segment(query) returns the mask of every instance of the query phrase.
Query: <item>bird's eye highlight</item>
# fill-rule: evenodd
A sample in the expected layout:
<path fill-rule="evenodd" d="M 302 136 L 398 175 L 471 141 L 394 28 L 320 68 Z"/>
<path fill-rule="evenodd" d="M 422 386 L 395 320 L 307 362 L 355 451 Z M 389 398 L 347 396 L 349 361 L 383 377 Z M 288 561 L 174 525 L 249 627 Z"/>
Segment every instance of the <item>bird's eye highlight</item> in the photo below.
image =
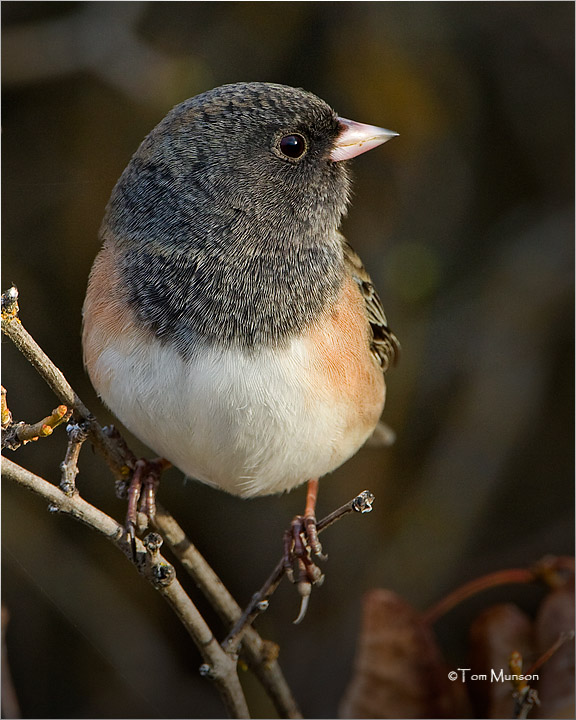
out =
<path fill-rule="evenodd" d="M 278 145 L 281 154 L 290 159 L 298 159 L 306 152 L 307 146 L 305 138 L 299 134 L 290 134 L 281 138 Z"/>

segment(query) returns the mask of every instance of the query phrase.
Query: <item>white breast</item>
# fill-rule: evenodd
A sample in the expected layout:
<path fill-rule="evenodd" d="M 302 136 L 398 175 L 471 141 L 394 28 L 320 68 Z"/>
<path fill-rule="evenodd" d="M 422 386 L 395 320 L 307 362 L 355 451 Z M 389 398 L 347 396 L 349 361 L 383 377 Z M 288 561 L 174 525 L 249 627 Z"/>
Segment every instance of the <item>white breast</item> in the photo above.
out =
<path fill-rule="evenodd" d="M 319 383 L 305 341 L 294 341 L 284 351 L 261 350 L 255 353 L 206 349 L 201 358 L 187 362 L 173 349 L 155 340 L 141 343 L 128 334 L 103 349 L 91 370 L 93 382 L 104 401 L 124 424 L 157 454 L 168 459 L 189 476 L 244 497 L 281 492 L 292 488 L 314 477 L 319 477 L 338 467 L 363 444 L 376 422 L 378 413 L 370 426 L 356 420 L 357 410 L 328 383 Z"/>

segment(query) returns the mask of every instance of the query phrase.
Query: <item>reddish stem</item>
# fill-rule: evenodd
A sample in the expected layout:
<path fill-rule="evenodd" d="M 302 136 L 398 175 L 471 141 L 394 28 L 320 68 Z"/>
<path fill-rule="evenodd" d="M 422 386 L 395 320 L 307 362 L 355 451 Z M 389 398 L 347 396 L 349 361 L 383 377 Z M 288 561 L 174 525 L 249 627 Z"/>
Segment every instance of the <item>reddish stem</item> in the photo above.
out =
<path fill-rule="evenodd" d="M 529 569 L 507 569 L 490 573 L 466 583 L 447 595 L 425 612 L 422 617 L 425 622 L 431 624 L 463 601 L 487 589 L 506 584 L 531 583 L 538 579 L 533 570 Z"/>

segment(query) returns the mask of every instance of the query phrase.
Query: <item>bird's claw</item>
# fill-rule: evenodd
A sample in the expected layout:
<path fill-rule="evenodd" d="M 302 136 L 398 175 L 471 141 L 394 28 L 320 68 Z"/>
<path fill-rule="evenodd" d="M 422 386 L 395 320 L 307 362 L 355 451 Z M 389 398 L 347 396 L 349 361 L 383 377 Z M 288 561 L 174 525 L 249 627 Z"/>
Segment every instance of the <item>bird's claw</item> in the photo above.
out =
<path fill-rule="evenodd" d="M 296 516 L 292 521 L 289 529 L 284 534 L 284 566 L 286 574 L 290 581 L 297 584 L 298 591 L 302 599 L 301 609 L 295 623 L 299 623 L 304 617 L 312 587 L 312 585 L 321 585 L 324 579 L 324 575 L 311 557 L 326 561 L 327 557 L 322 551 L 322 547 L 319 541 L 315 518 L 312 514 L 305 516 Z"/>
<path fill-rule="evenodd" d="M 156 504 L 155 497 L 162 471 L 171 464 L 161 458 L 154 460 L 140 459 L 136 461 L 134 471 L 127 491 L 128 505 L 126 520 L 126 534 L 131 547 L 133 559 L 136 560 L 136 534 L 141 528 L 140 519 L 153 523 L 156 512 Z"/>

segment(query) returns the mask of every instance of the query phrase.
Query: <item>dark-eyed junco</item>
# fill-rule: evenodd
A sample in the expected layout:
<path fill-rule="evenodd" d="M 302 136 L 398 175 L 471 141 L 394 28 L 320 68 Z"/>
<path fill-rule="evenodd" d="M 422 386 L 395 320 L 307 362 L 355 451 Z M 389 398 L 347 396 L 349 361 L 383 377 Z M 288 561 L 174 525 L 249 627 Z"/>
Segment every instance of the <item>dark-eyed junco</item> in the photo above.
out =
<path fill-rule="evenodd" d="M 395 132 L 341 118 L 323 101 L 305 90 L 254 81 L 223 86 L 192 98 L 175 107 L 143 141 L 114 188 L 101 229 L 103 245 L 91 272 L 84 308 L 83 346 L 87 371 L 102 400 L 138 438 L 189 476 L 242 497 L 280 493 L 310 481 L 305 525 L 311 536 L 312 550 L 320 552 L 314 533 L 314 504 L 318 478 L 334 470 L 358 450 L 374 430 L 383 409 L 385 395 L 384 372 L 396 356 L 397 340 L 388 328 L 382 306 L 363 264 L 338 231 L 349 200 L 348 160 L 391 139 Z"/>

